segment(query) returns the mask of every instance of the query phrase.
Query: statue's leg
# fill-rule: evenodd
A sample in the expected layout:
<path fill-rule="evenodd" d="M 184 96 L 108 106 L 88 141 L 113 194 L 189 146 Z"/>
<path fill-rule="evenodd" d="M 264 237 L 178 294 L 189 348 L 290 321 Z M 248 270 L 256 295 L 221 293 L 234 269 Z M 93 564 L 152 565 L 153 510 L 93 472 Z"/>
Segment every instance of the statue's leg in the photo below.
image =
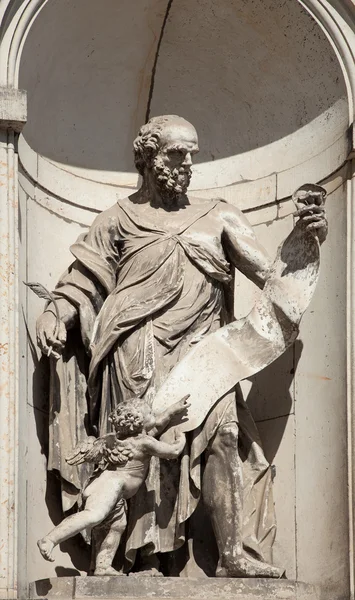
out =
<path fill-rule="evenodd" d="M 116 484 L 106 488 L 100 480 L 101 476 L 95 481 L 89 485 L 85 493 L 86 497 L 85 508 L 81 511 L 67 517 L 46 536 L 37 542 L 40 551 L 43 557 L 47 560 L 52 560 L 51 554 L 54 547 L 72 537 L 87 528 L 91 528 L 96 526 L 106 518 L 115 505 L 122 489 L 122 484 L 118 481 L 113 482 Z"/>
<path fill-rule="evenodd" d="M 283 571 L 251 557 L 243 550 L 243 478 L 242 463 L 238 450 L 238 422 L 230 422 L 221 425 L 212 441 L 209 448 L 203 480 L 203 486 L 202 490 L 204 502 L 209 512 L 215 534 L 219 552 L 219 563 L 216 574 L 219 576 L 234 577 L 282 577 Z"/>
<path fill-rule="evenodd" d="M 123 571 L 118 571 L 111 566 L 114 559 L 120 543 L 122 535 L 126 528 L 127 523 L 126 512 L 126 504 L 124 500 L 120 500 L 116 506 L 111 517 L 107 520 L 110 522 L 106 525 L 106 534 L 97 553 L 94 575 L 99 576 L 113 576 L 123 575 Z M 105 522 L 101 525 L 105 526 Z"/>
<path fill-rule="evenodd" d="M 210 446 L 203 478 L 202 492 L 204 503 L 209 513 L 216 538 L 219 554 L 219 568 L 227 569 L 242 556 L 242 512 L 243 488 L 241 464 L 238 454 L 238 423 L 229 423 L 220 426 Z"/>

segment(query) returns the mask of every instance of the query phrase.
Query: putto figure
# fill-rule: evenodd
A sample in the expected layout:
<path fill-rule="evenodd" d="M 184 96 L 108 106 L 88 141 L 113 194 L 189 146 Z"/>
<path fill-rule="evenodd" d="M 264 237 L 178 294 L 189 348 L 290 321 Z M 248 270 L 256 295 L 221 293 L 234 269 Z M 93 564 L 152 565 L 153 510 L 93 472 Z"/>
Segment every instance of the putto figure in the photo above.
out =
<path fill-rule="evenodd" d="M 111 566 L 119 546 L 122 535 L 126 527 L 126 501 L 135 495 L 146 478 L 152 456 L 167 460 L 176 459 L 181 453 L 185 445 L 185 436 L 175 430 L 175 442 L 167 443 L 153 439 L 164 431 L 174 417 L 183 414 L 189 406 L 186 396 L 180 402 L 176 403 L 155 418 L 146 402 L 139 400 L 132 400 L 128 405 L 124 403 L 116 408 L 109 416 L 109 420 L 113 425 L 115 432 L 96 439 L 92 438 L 80 443 L 66 460 L 71 465 L 79 465 L 85 462 L 93 463 L 98 466 L 83 493 L 85 508 L 81 511 L 66 518 L 48 534 L 38 542 L 39 551 L 46 560 L 53 561 L 52 552 L 54 547 L 85 529 L 100 525 L 114 509 L 119 510 L 121 516 L 109 530 L 102 542 L 96 557 L 95 575 L 123 575 Z"/>
<path fill-rule="evenodd" d="M 261 288 L 270 277 L 272 260 L 257 240 L 247 219 L 236 207 L 218 199 L 200 199 L 188 195 L 192 161 L 199 149 L 196 130 L 188 121 L 174 115 L 153 118 L 142 127 L 134 143 L 135 165 L 142 178 L 142 188 L 98 216 L 87 233 L 70 248 L 75 260 L 58 283 L 55 293 L 59 308 L 60 326 L 56 328 L 55 310 L 50 303 L 37 322 L 37 341 L 44 354 L 52 353 L 52 369 L 49 468 L 60 471 L 63 507 L 67 511 L 76 501 L 87 475 L 80 466 L 70 466 L 62 459 L 80 440 L 93 433 L 102 437 L 110 431 L 109 413 L 130 397 L 140 397 L 150 404 L 171 371 L 194 344 L 233 319 L 233 269 L 237 269 Z M 188 539 L 197 528 L 188 526 L 202 496 L 214 530 L 219 556 L 216 575 L 231 577 L 280 577 L 283 570 L 272 566 L 272 549 L 276 528 L 272 495 L 271 469 L 263 453 L 256 427 L 237 387 L 221 397 L 198 428 L 188 434 L 186 447 L 180 460 L 173 467 L 162 459 L 152 458 L 145 483 L 129 501 L 129 524 L 125 550 L 126 559 L 132 568 L 139 550 L 141 568 L 146 575 L 159 575 L 159 554 L 171 552 L 186 546 L 186 574 L 199 573 Z M 308 202 L 299 212 L 298 228 L 313 233 L 322 243 L 328 232 L 323 203 Z"/>

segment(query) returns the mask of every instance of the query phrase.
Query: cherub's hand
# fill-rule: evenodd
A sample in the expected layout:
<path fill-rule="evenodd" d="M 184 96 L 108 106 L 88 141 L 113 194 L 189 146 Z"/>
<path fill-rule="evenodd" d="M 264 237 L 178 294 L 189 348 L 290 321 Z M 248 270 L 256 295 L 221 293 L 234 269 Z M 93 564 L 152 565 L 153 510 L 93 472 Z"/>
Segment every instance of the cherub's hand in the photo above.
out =
<path fill-rule="evenodd" d="M 182 399 L 175 403 L 170 407 L 170 413 L 171 417 L 176 416 L 174 415 L 179 415 L 182 417 L 187 417 L 187 411 L 191 404 L 188 400 L 190 396 L 190 394 L 186 395 L 182 398 Z"/>

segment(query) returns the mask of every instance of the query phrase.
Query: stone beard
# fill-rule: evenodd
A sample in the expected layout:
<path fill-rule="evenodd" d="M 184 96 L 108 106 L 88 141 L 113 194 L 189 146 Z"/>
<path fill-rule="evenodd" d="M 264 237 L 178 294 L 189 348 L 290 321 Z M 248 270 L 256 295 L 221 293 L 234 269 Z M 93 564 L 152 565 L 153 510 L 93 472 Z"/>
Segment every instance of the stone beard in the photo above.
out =
<path fill-rule="evenodd" d="M 190 167 L 170 168 L 165 165 L 161 157 L 158 155 L 154 158 L 152 169 L 156 184 L 157 190 L 161 193 L 162 199 L 166 204 L 171 204 L 177 201 L 181 195 L 186 194 L 191 178 L 192 172 Z"/>

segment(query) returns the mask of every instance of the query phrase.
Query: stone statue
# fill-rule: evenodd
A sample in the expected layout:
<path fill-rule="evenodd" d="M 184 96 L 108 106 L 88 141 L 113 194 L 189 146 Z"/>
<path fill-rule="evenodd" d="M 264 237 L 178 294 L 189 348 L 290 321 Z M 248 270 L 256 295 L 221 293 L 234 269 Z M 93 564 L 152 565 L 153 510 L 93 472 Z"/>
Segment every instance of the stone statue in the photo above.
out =
<path fill-rule="evenodd" d="M 272 274 L 272 262 L 256 238 L 245 216 L 236 208 L 219 199 L 203 200 L 187 195 L 193 157 L 199 150 L 196 129 L 185 120 L 176 116 L 153 117 L 142 127 L 134 143 L 135 165 L 143 180 L 139 191 L 98 215 L 87 234 L 81 236 L 71 248 L 75 260 L 59 281 L 55 291 L 60 320 L 58 327 L 53 304 L 49 304 L 37 322 L 37 341 L 44 355 L 51 353 L 51 417 L 48 468 L 60 472 L 63 509 L 68 510 L 75 504 L 90 473 L 87 464 L 70 466 L 64 459 L 80 441 L 89 435 L 104 436 L 112 430 L 109 415 L 123 402 L 137 396 L 151 404 L 173 369 L 177 368 L 194 346 L 233 320 L 233 269 L 237 269 L 262 289 Z M 180 459 L 173 464 L 153 456 L 145 482 L 130 500 L 125 553 L 128 570 L 133 569 L 138 551 L 143 574 L 159 575 L 159 553 L 169 553 L 183 546 L 189 539 L 189 524 L 202 497 L 214 530 L 219 556 L 216 575 L 232 577 L 281 577 L 283 569 L 272 566 L 272 546 L 276 529 L 272 495 L 271 468 L 264 456 L 256 427 L 239 389 L 236 385 L 233 390 L 223 391 L 201 424 L 187 434 L 187 442 Z M 295 229 L 300 237 L 307 234 L 322 243 L 326 237 L 327 225 L 323 203 L 324 191 L 317 186 L 308 186 L 302 192 L 307 201 L 299 210 Z"/>
<path fill-rule="evenodd" d="M 181 453 L 185 445 L 185 435 L 178 432 L 173 443 L 166 443 L 154 439 L 154 436 L 161 434 L 175 416 L 184 413 L 188 407 L 187 396 L 157 416 L 154 416 L 149 405 L 141 400 L 133 399 L 128 403 L 122 403 L 109 415 L 109 421 L 113 424 L 115 432 L 98 438 L 90 437 L 85 441 L 78 444 L 71 455 L 66 460 L 71 465 L 78 465 L 87 462 L 98 466 L 83 493 L 85 508 L 81 511 L 67 517 L 47 535 L 37 542 L 40 552 L 46 560 L 53 561 L 52 550 L 57 545 L 87 528 L 92 528 L 102 523 L 114 509 L 119 509 L 120 517 L 113 527 L 111 526 L 102 542 L 96 557 L 95 575 L 114 576 L 123 574 L 111 566 L 119 546 L 122 534 L 126 526 L 126 501 L 135 495 L 147 476 L 151 457 L 155 456 L 164 459 L 176 459 Z"/>

